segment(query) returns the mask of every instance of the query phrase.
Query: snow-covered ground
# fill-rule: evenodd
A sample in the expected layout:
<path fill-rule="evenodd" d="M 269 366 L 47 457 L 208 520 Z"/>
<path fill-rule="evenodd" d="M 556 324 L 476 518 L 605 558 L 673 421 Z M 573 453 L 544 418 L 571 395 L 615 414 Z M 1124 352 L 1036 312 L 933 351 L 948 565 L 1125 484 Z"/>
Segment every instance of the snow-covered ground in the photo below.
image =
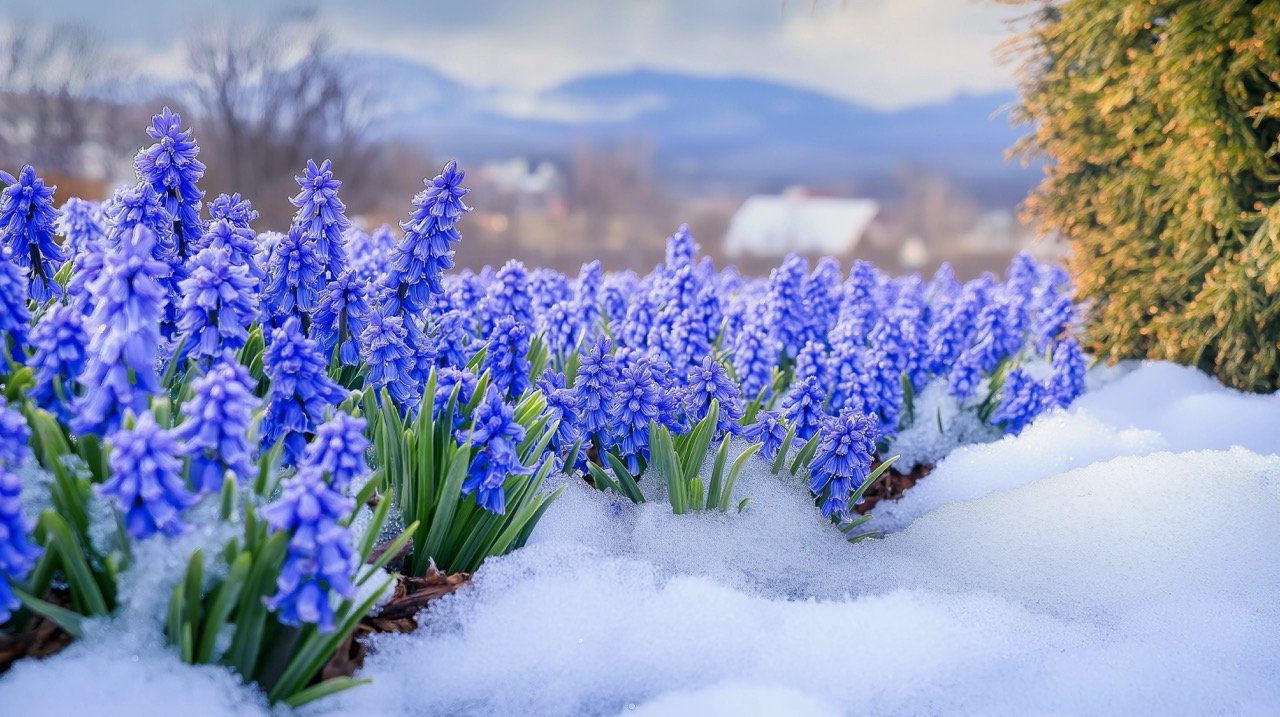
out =
<path fill-rule="evenodd" d="M 544 519 L 529 547 L 484 566 L 473 586 L 434 605 L 428 626 L 413 635 L 382 636 L 363 673 L 375 682 L 303 710 L 307 715 L 559 714 L 1044 714 L 1280 713 L 1280 482 L 1280 396 L 1250 396 L 1224 389 L 1197 372 L 1165 363 L 1092 373 L 1093 389 L 1070 410 L 1044 416 L 1021 435 L 956 451 L 899 502 L 877 506 L 884 539 L 851 545 L 821 520 L 802 486 L 756 467 L 740 481 L 739 492 L 753 499 L 744 513 L 673 516 L 664 502 L 636 507 L 572 483 Z M 238 715 L 268 713 L 261 700 L 220 669 L 184 667 L 161 646 L 158 625 L 127 616 L 95 625 L 88 639 L 43 662 L 24 662 L 0 680 L 0 705 L 5 715 Z"/>

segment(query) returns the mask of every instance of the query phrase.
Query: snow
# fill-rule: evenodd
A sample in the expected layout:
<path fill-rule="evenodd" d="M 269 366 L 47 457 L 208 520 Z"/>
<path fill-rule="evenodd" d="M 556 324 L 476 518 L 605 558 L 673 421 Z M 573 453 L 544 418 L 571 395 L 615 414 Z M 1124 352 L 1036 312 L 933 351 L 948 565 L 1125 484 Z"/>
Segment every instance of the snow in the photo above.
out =
<path fill-rule="evenodd" d="M 1230 392 L 1191 370 L 1153 363 L 1092 372 L 1092 391 L 1070 409 L 1044 416 L 1019 436 L 956 450 L 898 503 L 876 506 L 886 538 L 850 545 L 819 517 L 798 479 L 773 476 L 756 462 L 741 477 L 738 492 L 753 499 L 742 513 L 673 516 L 664 502 L 635 506 L 572 482 L 544 519 L 527 548 L 484 565 L 474 585 L 438 602 L 418 633 L 378 637 L 363 673 L 375 682 L 303 709 L 303 715 L 554 714 L 780 714 L 1275 713 L 1280 707 L 1280 605 L 1274 598 L 1280 564 L 1280 398 Z M 51 715 L 172 713 L 265 714 L 260 698 L 220 669 L 182 667 L 133 616 L 95 622 L 87 639 L 48 661 L 22 663 L 0 680 L 0 702 L 8 713 Z"/>

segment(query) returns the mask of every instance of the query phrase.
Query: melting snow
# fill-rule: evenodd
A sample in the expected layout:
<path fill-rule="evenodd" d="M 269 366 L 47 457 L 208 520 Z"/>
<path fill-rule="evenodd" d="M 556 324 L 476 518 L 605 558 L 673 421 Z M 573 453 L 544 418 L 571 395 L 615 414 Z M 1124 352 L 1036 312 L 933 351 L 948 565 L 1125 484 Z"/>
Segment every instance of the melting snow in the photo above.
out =
<path fill-rule="evenodd" d="M 956 450 L 898 503 L 880 503 L 875 524 L 887 537 L 851 546 L 821 520 L 799 481 L 772 476 L 758 463 L 740 481 L 738 492 L 753 498 L 743 514 L 673 516 L 663 502 L 636 506 L 571 483 L 524 550 L 485 565 L 473 586 L 436 604 L 426 627 L 413 635 L 381 636 L 364 672 L 374 683 L 304 709 L 306 715 L 549 714 L 780 714 L 1273 713 L 1280 709 L 1280 604 L 1273 598 L 1280 569 L 1280 397 L 1237 394 L 1188 369 L 1154 362 L 1125 371 L 1094 371 L 1094 389 L 1069 410 L 1044 416 L 1019 436 Z M 93 624 L 87 640 L 46 661 L 21 663 L 0 681 L 0 701 L 6 713 L 43 715 L 266 714 L 262 701 L 221 669 L 184 667 L 159 644 L 158 625 L 127 615 Z"/>

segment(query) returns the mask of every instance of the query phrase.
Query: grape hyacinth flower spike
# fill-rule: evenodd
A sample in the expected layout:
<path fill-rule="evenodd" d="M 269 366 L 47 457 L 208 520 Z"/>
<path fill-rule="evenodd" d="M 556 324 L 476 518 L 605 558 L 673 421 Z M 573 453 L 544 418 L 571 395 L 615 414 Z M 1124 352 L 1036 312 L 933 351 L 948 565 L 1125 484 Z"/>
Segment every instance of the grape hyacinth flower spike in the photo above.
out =
<path fill-rule="evenodd" d="M 9 258 L 29 275 L 28 291 L 29 297 L 39 305 L 61 295 L 62 289 L 53 277 L 65 259 L 62 247 L 54 241 L 54 228 L 58 213 L 53 204 L 54 187 L 49 187 L 37 176 L 33 167 L 27 164 L 16 178 L 0 172 L 0 181 L 9 185 L 0 192 L 0 248 L 8 248 Z"/>
<path fill-rule="evenodd" d="M 180 534 L 187 529 L 179 514 L 197 501 L 197 496 L 189 491 L 183 478 L 179 445 L 173 433 L 159 426 L 150 412 L 146 411 L 139 416 L 134 426 L 116 431 L 106 438 L 112 449 L 107 460 L 111 478 L 98 486 L 99 493 L 112 499 L 123 516 L 126 532 L 135 539 L 144 539 L 158 532 L 171 536 Z"/>

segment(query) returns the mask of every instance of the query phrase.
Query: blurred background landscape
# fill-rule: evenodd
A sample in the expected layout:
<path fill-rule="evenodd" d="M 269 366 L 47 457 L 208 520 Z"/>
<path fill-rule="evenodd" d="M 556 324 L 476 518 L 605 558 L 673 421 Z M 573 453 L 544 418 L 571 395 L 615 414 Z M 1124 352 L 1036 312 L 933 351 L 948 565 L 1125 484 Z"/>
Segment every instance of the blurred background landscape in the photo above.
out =
<path fill-rule="evenodd" d="M 457 263 L 475 268 L 514 258 L 567 271 L 598 257 L 608 269 L 648 269 L 661 260 L 665 236 L 687 222 L 707 253 L 748 273 L 763 273 L 789 251 L 870 259 L 886 269 L 928 271 L 949 260 L 963 278 L 1003 267 L 1018 249 L 1051 257 L 1062 250 L 1048 238 L 1036 236 L 1018 220 L 1017 206 L 1041 175 L 1040 167 L 1005 158 L 1022 129 L 1010 124 L 1014 69 L 999 62 L 997 52 L 1017 9 L 963 0 L 713 0 L 698 3 L 483 0 L 478 2 L 262 3 L 233 0 L 205 9 L 124 0 L 99 6 L 70 0 L 45 0 L 37 5 L 0 0 L 0 169 L 12 171 L 29 162 L 58 189 L 59 202 L 72 194 L 99 200 L 132 177 L 131 157 L 148 139 L 143 130 L 152 114 L 166 104 L 181 112 L 201 147 L 206 197 L 238 191 L 261 213 L 258 230 L 287 228 L 297 175 L 309 158 L 332 158 L 350 216 L 367 229 L 406 218 L 412 197 L 446 160 L 456 158 L 466 170 L 473 212 L 464 223 Z"/>

